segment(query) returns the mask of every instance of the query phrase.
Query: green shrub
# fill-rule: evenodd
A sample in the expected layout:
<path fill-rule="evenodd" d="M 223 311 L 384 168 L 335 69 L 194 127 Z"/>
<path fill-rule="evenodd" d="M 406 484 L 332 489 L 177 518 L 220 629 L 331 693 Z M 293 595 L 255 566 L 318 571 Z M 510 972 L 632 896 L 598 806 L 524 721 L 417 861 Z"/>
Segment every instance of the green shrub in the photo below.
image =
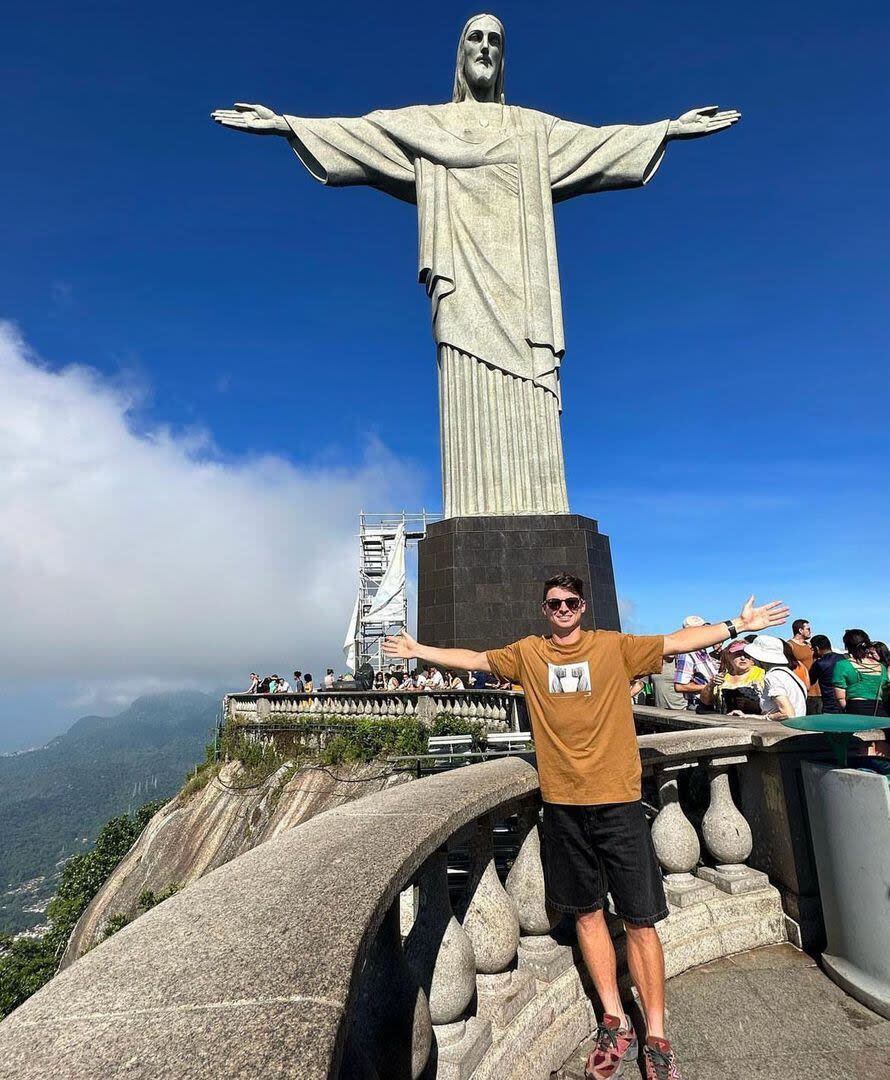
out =
<path fill-rule="evenodd" d="M 473 749 L 484 750 L 487 744 L 486 724 L 448 714 L 440 714 L 429 728 L 414 717 L 344 717 L 340 715 L 315 714 L 310 718 L 283 718 L 276 722 L 275 742 L 272 746 L 248 737 L 237 727 L 227 726 L 220 741 L 223 756 L 241 761 L 244 770 L 235 782 L 238 787 L 256 786 L 289 760 L 295 764 L 364 764 L 383 757 L 421 755 L 426 752 L 428 735 L 470 734 L 473 738 Z"/>
<path fill-rule="evenodd" d="M 173 882 L 166 889 L 157 894 L 151 889 L 144 889 L 137 899 L 136 909 L 130 913 L 119 913 L 110 917 L 105 925 L 103 933 L 103 940 L 108 938 L 133 921 L 140 915 L 172 896 L 182 888 L 182 884 Z"/>

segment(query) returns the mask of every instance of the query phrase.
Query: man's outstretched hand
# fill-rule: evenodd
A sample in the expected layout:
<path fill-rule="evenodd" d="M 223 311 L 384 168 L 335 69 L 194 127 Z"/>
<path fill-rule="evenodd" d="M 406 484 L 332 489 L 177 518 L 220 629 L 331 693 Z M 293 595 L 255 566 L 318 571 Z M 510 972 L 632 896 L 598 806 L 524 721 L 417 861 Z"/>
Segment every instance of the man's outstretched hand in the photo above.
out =
<path fill-rule="evenodd" d="M 709 106 L 690 110 L 668 124 L 667 139 L 687 139 L 703 137 L 731 127 L 741 119 L 741 112 L 732 109 L 721 111 L 718 106 Z"/>
<path fill-rule="evenodd" d="M 790 614 L 790 608 L 781 601 L 774 601 L 759 607 L 754 606 L 755 596 L 751 595 L 747 600 L 739 616 L 734 620 L 739 631 L 758 631 L 781 625 L 786 622 Z"/>
<path fill-rule="evenodd" d="M 257 104 L 236 103 L 233 109 L 219 109 L 211 113 L 211 118 L 223 126 L 256 134 L 268 134 L 287 135 L 292 132 L 284 118 L 265 106 Z"/>
<path fill-rule="evenodd" d="M 417 642 L 413 637 L 403 630 L 400 634 L 394 637 L 385 637 L 383 645 L 383 650 L 386 655 L 390 657 L 398 657 L 407 660 L 414 658 L 417 646 Z"/>

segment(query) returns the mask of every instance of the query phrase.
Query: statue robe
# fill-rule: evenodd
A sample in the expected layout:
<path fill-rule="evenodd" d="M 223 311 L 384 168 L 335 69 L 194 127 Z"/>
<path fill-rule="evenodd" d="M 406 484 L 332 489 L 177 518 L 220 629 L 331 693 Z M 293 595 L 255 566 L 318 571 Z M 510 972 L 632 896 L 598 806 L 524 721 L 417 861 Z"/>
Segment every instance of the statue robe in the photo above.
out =
<path fill-rule="evenodd" d="M 287 116 L 294 151 L 315 179 L 332 186 L 368 185 L 418 206 L 419 278 L 431 299 L 433 335 L 438 344 L 444 516 L 568 512 L 559 418 L 560 406 L 559 366 L 565 349 L 552 203 L 583 194 L 642 185 L 652 176 L 663 155 L 668 121 L 642 126 L 588 127 L 524 108 L 469 101 L 374 112 L 360 118 L 312 119 Z"/>

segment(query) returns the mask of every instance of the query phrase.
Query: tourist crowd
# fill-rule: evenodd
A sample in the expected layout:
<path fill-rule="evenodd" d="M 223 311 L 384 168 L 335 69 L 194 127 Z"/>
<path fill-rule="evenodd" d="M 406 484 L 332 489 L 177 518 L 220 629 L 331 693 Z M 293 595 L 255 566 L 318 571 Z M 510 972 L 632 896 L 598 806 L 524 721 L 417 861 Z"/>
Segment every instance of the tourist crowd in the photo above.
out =
<path fill-rule="evenodd" d="M 372 691 L 401 691 L 430 692 L 442 690 L 485 689 L 511 689 L 511 684 L 489 673 L 479 672 L 469 672 L 464 678 L 455 672 L 448 672 L 432 666 L 419 667 L 413 671 L 392 666 L 385 671 L 380 671 L 370 676 L 365 686 Z M 362 689 L 353 675 L 335 675 L 333 668 L 328 668 L 319 686 L 315 685 L 311 674 L 294 670 L 292 683 L 277 673 L 261 677 L 255 672 L 250 672 L 250 683 L 245 693 L 252 694 L 321 693 L 337 690 Z"/>
<path fill-rule="evenodd" d="M 873 640 L 863 629 L 848 629 L 843 636 L 843 653 L 834 650 L 826 634 L 813 634 L 809 620 L 797 619 L 792 623 L 792 636 L 788 641 L 766 634 L 745 636 L 720 647 L 666 658 L 661 673 L 651 676 L 651 691 L 656 707 L 727 713 L 734 715 L 759 715 L 776 720 L 818 713 L 849 713 L 878 717 L 890 716 L 890 688 L 887 683 L 890 651 L 885 643 Z M 707 625 L 702 616 L 690 615 L 683 622 L 684 628 Z"/>
<path fill-rule="evenodd" d="M 890 651 L 885 643 L 872 640 L 864 629 L 848 629 L 843 636 L 844 653 L 836 651 L 825 634 L 813 634 L 808 620 L 796 619 L 792 625 L 793 636 L 787 641 L 768 634 L 748 635 L 715 648 L 665 658 L 661 672 L 636 678 L 629 689 L 637 701 L 648 700 L 660 708 L 759 716 L 778 721 L 808 714 L 844 712 L 883 718 L 890 715 L 890 686 L 888 682 Z M 330 667 L 317 687 L 311 674 L 294 670 L 292 682 L 278 674 L 261 676 L 251 672 L 247 694 L 315 693 L 358 688 L 376 691 L 427 692 L 472 689 L 511 689 L 511 684 L 490 673 L 470 672 L 465 676 L 427 665 L 410 670 L 393 666 L 384 671 L 361 673 L 366 681 L 349 675 L 336 675 Z M 683 622 L 684 628 L 708 625 L 703 617 L 691 614 Z"/>

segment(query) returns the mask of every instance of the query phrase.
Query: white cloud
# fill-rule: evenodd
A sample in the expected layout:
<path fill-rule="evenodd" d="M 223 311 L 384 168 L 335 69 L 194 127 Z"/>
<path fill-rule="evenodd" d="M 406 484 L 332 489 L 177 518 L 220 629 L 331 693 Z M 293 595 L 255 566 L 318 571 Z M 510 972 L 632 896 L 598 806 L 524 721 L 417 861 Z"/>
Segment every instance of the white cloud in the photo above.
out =
<path fill-rule="evenodd" d="M 375 505 L 402 505 L 416 478 L 381 447 L 373 445 L 355 470 L 300 466 L 278 457 L 225 461 L 206 436 L 134 429 L 135 392 L 79 365 L 53 371 L 34 357 L 11 323 L 0 323 L 0 610 L 3 619 L 0 679 L 30 680 L 47 674 L 70 683 L 72 700 L 109 699 L 161 686 L 215 684 L 254 667 L 272 669 L 341 664 L 339 648 L 351 608 L 357 567 L 357 512 L 372 491 Z"/>

